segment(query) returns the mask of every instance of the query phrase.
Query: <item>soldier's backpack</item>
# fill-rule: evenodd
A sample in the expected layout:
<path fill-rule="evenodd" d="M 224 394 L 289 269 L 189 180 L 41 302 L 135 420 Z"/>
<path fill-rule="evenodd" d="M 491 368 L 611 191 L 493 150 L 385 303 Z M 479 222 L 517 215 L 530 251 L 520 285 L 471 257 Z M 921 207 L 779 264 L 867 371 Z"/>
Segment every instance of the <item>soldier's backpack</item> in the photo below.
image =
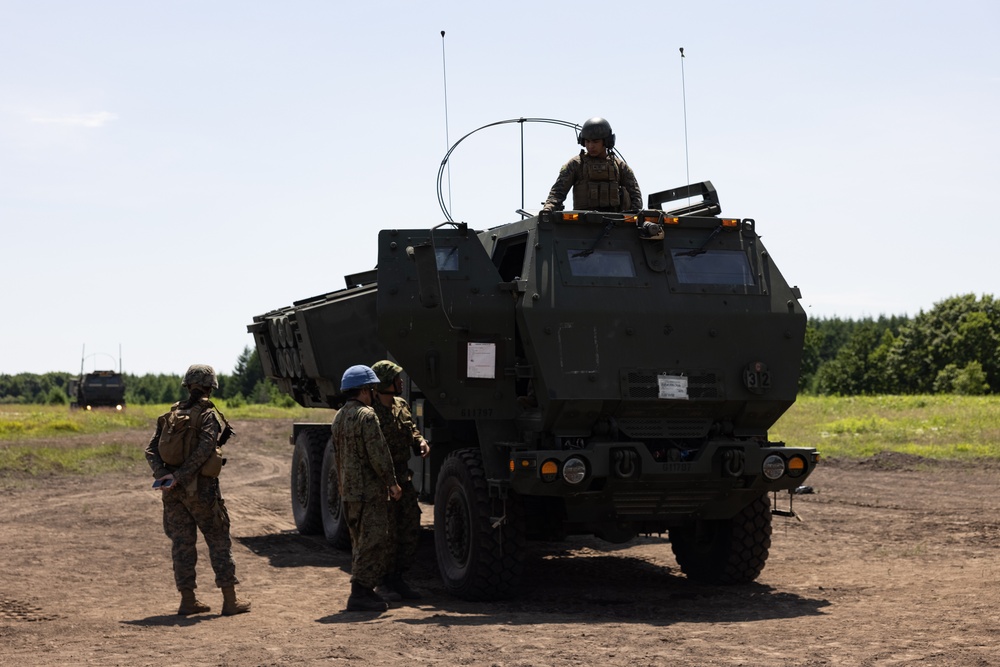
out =
<path fill-rule="evenodd" d="M 181 403 L 172 404 L 170 411 L 159 418 L 163 421 L 158 448 L 160 457 L 166 465 L 181 466 L 196 446 L 205 410 L 215 407 L 209 399 L 203 399 L 184 409 Z M 225 460 L 221 457 L 221 450 L 217 446 L 199 473 L 204 476 L 218 477 Z M 224 430 L 231 430 L 222 413 L 215 409 L 224 426 Z"/>

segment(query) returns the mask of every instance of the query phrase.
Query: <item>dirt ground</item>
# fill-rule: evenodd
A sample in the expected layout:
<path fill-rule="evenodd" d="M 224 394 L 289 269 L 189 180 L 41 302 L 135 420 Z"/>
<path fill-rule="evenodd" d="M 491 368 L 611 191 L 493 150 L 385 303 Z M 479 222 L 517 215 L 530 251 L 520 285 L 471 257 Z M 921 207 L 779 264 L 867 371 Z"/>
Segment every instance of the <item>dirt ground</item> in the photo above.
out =
<path fill-rule="evenodd" d="M 776 517 L 770 559 L 758 582 L 737 588 L 693 585 L 678 570 L 666 537 L 648 537 L 618 547 L 585 537 L 561 543 L 530 544 L 520 598 L 498 603 L 469 603 L 446 595 L 435 568 L 429 507 L 425 507 L 423 545 L 411 579 L 426 595 L 418 604 L 395 604 L 382 616 L 343 611 L 349 587 L 350 555 L 295 531 L 289 504 L 290 424 L 282 421 L 238 422 L 222 484 L 233 521 L 234 553 L 242 591 L 253 600 L 253 613 L 229 618 L 211 614 L 183 618 L 175 615 L 179 597 L 173 587 L 168 542 L 161 528 L 161 505 L 144 468 L 99 477 L 0 478 L 0 524 L 0 665 L 145 665 L 430 664 L 510 667 L 582 665 L 761 665 L 876 665 L 967 666 L 1000 664 L 1000 469 L 926 463 L 903 456 L 882 456 L 866 462 L 824 462 L 808 483 L 816 493 L 795 497 L 803 522 Z M 202 595 L 218 610 L 222 603 L 203 548 L 199 568 Z M 141 448 L 150 434 L 136 431 L 128 436 Z"/>

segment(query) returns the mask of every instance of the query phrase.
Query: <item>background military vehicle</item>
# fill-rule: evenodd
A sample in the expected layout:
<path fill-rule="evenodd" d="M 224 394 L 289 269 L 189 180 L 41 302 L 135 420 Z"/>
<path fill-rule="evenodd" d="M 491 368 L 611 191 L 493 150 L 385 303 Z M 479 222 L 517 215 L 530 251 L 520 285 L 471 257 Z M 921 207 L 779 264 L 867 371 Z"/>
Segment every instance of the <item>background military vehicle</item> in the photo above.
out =
<path fill-rule="evenodd" d="M 77 379 L 70 382 L 69 391 L 71 402 L 71 406 L 88 410 L 100 407 L 110 407 L 119 410 L 123 410 L 125 406 L 125 385 L 121 374 L 113 370 L 101 370 L 83 374 Z"/>
<path fill-rule="evenodd" d="M 88 373 L 84 373 L 84 365 L 87 358 L 84 347 L 81 363 L 81 370 L 78 378 L 70 381 L 68 389 L 71 407 L 89 410 L 94 408 L 105 407 L 113 408 L 120 411 L 125 408 L 125 385 L 121 371 L 121 355 L 119 350 L 119 370 L 95 370 Z"/>
<path fill-rule="evenodd" d="M 490 599 L 511 594 L 521 573 L 525 541 L 585 534 L 621 544 L 640 534 L 667 533 L 679 567 L 691 579 L 715 583 L 749 583 L 761 573 L 769 553 L 772 514 L 792 515 L 792 492 L 811 474 L 819 458 L 816 451 L 769 440 L 768 430 L 795 400 L 806 324 L 798 289 L 787 284 L 765 248 L 752 218 L 723 218 L 717 194 L 710 181 L 654 193 L 640 212 L 549 211 L 479 232 L 451 219 L 440 190 L 447 155 L 439 173 L 439 199 L 448 221 L 433 228 L 379 231 L 377 269 L 345 277 L 346 286 L 255 317 L 250 326 L 266 374 L 303 406 L 337 408 L 345 400 L 338 390 L 342 374 L 351 365 L 392 358 L 406 370 L 405 392 L 432 450 L 429 459 L 411 458 L 414 483 L 423 500 L 434 504 L 435 551 L 446 589 L 466 599 Z M 349 545 L 334 473 L 329 423 L 293 425 L 292 506 L 296 524 L 302 533 L 323 533 L 334 544 Z M 668 211 L 662 205 L 684 199 L 689 203 Z"/>

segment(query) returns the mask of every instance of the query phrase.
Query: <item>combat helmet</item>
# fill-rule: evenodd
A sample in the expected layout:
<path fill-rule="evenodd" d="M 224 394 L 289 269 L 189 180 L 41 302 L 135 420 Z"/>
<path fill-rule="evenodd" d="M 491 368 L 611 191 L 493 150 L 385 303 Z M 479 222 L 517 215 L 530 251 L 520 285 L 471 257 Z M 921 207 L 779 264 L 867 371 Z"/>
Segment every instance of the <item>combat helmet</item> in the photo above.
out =
<path fill-rule="evenodd" d="M 613 148 L 615 144 L 615 135 L 612 130 L 610 123 L 605 119 L 601 117 L 594 117 L 585 121 L 578 136 L 578 142 L 581 146 L 585 145 L 585 140 L 604 139 L 605 148 L 609 150 Z"/>
<path fill-rule="evenodd" d="M 350 367 L 344 372 L 340 388 L 342 392 L 370 385 L 378 385 L 379 379 L 370 367 L 363 365 L 356 365 Z"/>
<path fill-rule="evenodd" d="M 389 391 L 393 386 L 395 379 L 403 369 L 397 364 L 389 360 L 381 360 L 372 365 L 372 369 L 380 381 L 376 391 L 384 392 Z"/>
<path fill-rule="evenodd" d="M 188 388 L 195 386 L 210 387 L 216 390 L 219 386 L 213 366 L 201 364 L 194 364 L 188 368 L 183 379 L 182 386 Z"/>

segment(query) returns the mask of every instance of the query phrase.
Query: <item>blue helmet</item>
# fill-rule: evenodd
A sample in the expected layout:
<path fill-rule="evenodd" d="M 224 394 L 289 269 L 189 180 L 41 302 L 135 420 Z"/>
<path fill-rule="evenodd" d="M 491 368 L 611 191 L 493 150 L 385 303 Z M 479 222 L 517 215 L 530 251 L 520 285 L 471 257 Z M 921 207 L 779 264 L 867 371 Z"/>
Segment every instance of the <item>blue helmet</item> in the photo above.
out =
<path fill-rule="evenodd" d="M 377 385 L 379 380 L 375 373 L 370 367 L 363 365 L 355 365 L 347 369 L 343 375 L 340 390 L 345 391 L 369 385 Z"/>

